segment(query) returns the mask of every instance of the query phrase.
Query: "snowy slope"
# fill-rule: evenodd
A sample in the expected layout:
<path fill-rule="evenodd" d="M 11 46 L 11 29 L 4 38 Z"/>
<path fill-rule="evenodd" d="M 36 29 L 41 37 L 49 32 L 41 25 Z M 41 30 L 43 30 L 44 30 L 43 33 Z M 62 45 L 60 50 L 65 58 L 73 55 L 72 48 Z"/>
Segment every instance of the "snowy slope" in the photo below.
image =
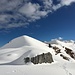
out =
<path fill-rule="evenodd" d="M 35 65 L 6 65 L 0 66 L 0 75 L 75 75 L 75 64 L 73 63 L 62 64 L 60 63 L 55 63 L 53 64 L 49 64 Z"/>
<path fill-rule="evenodd" d="M 35 56 L 39 54 L 50 52 L 52 54 L 53 60 L 59 62 L 63 62 L 61 61 L 67 62 L 67 61 L 63 59 L 60 55 L 61 54 L 62 54 L 67 57 L 69 58 L 69 62 L 75 62 L 75 60 L 68 55 L 64 50 L 66 50 L 62 47 L 64 46 L 69 48 L 70 47 L 70 48 L 74 48 L 74 45 L 73 47 L 72 43 L 67 43 L 57 40 L 53 40 L 49 43 L 51 43 L 53 47 L 55 46 L 59 48 L 60 50 L 61 48 L 61 53 L 60 53 L 56 55 L 56 54 L 53 48 L 46 47 L 48 46 L 44 43 L 35 39 L 25 35 L 20 37 L 19 37 L 12 40 L 1 48 L 0 53 L 0 64 L 23 64 L 21 65 L 26 64 L 24 62 L 24 58 L 27 57 L 31 57 Z M 72 45 L 72 47 L 71 46 Z"/>
<path fill-rule="evenodd" d="M 56 47 L 60 49 L 60 53 L 57 54 L 57 57 L 59 55 L 60 58 L 60 54 L 63 54 L 65 56 L 69 58 L 69 61 L 73 62 L 72 61 L 75 62 L 75 59 L 73 59 L 69 54 L 66 53 L 66 51 L 65 51 L 66 49 L 65 48 L 67 48 L 73 51 L 72 52 L 74 53 L 74 57 L 75 57 L 75 45 L 74 42 L 65 42 L 65 41 L 61 41 L 57 39 L 52 40 L 52 41 L 48 42 L 49 44 L 51 44 L 53 47 Z M 59 58 L 59 59 L 61 59 Z M 57 59 L 58 60 L 58 59 Z M 60 61 L 60 60 L 59 61 Z"/>
<path fill-rule="evenodd" d="M 57 40 L 59 39 L 54 39 L 49 42 L 47 43 L 58 45 L 70 48 L 74 50 L 75 48 L 75 46 L 74 41 L 70 40 L 70 42 L 63 40 L 65 41 Z"/>
<path fill-rule="evenodd" d="M 28 36 L 24 35 L 24 36 L 19 37 L 12 40 L 7 44 L 2 47 L 2 49 L 7 48 L 18 48 L 24 46 L 35 46 L 40 47 L 46 45 L 40 41 L 39 41 Z"/>
<path fill-rule="evenodd" d="M 10 42 L 1 48 L 0 53 L 0 63 L 3 64 L 5 63 L 8 64 L 6 63 L 11 64 L 26 64 L 24 62 L 24 58 L 29 56 L 30 57 L 36 56 L 36 55 L 44 53 L 51 52 L 52 54 L 52 49 L 49 49 L 46 45 L 45 43 L 39 41 L 28 36 L 22 36 L 14 39 Z"/>
<path fill-rule="evenodd" d="M 0 74 L 3 75 L 75 75 L 75 60 L 69 55 L 65 52 L 65 47 L 66 47 L 73 50 L 75 53 L 74 49 L 75 51 L 75 44 L 72 42 L 66 42 L 62 41 L 55 39 L 57 40 L 52 40 L 52 41 L 48 43 L 50 43 L 52 47 L 50 48 L 49 49 L 48 45 L 40 41 L 25 35 L 20 37 L 19 37 L 12 40 L 1 48 L 0 49 Z M 37 55 L 39 54 L 46 53 L 49 52 L 52 54 L 52 55 L 54 62 L 50 64 L 44 64 L 46 63 L 35 65 L 31 63 L 25 64 L 24 59 L 26 57 L 32 57 Z M 56 54 L 55 49 L 54 51 L 53 47 L 56 47 L 60 49 L 61 53 Z M 70 59 L 69 60 L 69 61 L 64 59 L 59 55 L 62 54 Z"/>

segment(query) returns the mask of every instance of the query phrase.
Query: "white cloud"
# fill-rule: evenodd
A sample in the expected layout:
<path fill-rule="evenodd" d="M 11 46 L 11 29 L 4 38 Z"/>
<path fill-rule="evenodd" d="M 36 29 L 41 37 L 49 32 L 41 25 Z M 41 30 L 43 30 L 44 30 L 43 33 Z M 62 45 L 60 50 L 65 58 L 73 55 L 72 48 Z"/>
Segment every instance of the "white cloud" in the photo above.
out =
<path fill-rule="evenodd" d="M 68 6 L 69 5 L 74 2 L 75 2 L 75 0 L 61 0 L 61 4 L 64 5 Z"/>
<path fill-rule="evenodd" d="M 7 15 L 0 15 L 0 22 L 4 22 L 7 17 Z"/>
<path fill-rule="evenodd" d="M 22 4 L 22 0 L 0 0 L 0 11 L 10 10 L 17 9 L 15 8 Z"/>
<path fill-rule="evenodd" d="M 64 38 L 60 37 L 57 39 L 61 40 Z"/>
<path fill-rule="evenodd" d="M 75 2 L 75 0 L 56 0 L 60 2 L 56 5 L 54 3 L 53 5 L 53 0 L 37 0 L 42 3 L 41 4 L 39 3 L 32 3 L 32 0 L 0 0 L 0 29 L 5 28 L 3 29 L 8 29 L 13 28 L 25 26 L 29 24 L 29 23 L 37 20 L 42 18 L 43 17 L 48 16 L 48 12 L 49 13 L 53 11 L 55 11 L 60 8 L 64 6 L 66 6 L 70 5 L 70 4 Z"/>
<path fill-rule="evenodd" d="M 31 22 L 29 21 L 34 21 L 41 18 L 42 17 L 46 16 L 47 15 L 47 11 L 43 10 L 44 11 L 40 10 L 41 6 L 38 4 L 33 4 L 30 2 L 26 4 L 21 8 L 20 7 L 19 12 L 23 14 L 28 18 L 30 19 L 27 21 Z"/>
<path fill-rule="evenodd" d="M 33 4 L 30 2 L 28 3 L 27 3 L 22 7 L 19 9 L 19 12 L 26 15 L 28 17 L 30 17 L 35 14 L 37 10 L 39 10 L 40 7 L 39 4 Z"/>
<path fill-rule="evenodd" d="M 46 9 L 49 9 L 50 11 L 51 6 L 52 8 L 53 0 L 42 0 L 44 5 L 45 10 Z"/>
<path fill-rule="evenodd" d="M 54 11 L 55 11 L 63 6 L 60 4 L 56 4 L 58 5 L 53 5 L 53 7 L 52 7 Z"/>
<path fill-rule="evenodd" d="M 68 6 L 72 4 L 73 3 L 75 3 L 75 0 L 57 0 L 60 2 L 56 5 L 53 4 L 53 8 L 52 6 L 53 10 L 57 11 L 56 10 L 64 6 Z"/>

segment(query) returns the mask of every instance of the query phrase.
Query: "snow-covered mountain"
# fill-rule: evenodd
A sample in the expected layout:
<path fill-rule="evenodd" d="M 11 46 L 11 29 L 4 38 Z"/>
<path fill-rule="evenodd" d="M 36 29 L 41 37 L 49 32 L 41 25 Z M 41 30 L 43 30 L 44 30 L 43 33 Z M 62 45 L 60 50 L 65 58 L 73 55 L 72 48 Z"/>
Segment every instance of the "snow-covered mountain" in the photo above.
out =
<path fill-rule="evenodd" d="M 37 40 L 25 35 L 26 36 L 23 36 L 16 38 L 12 40 L 1 48 L 0 53 L 0 63 L 4 63 L 15 64 L 25 64 L 24 59 L 26 57 L 32 57 L 42 53 L 46 53 L 49 52 L 49 48 L 47 47 L 45 43 L 42 42 Z"/>
<path fill-rule="evenodd" d="M 3 75 L 11 75 L 9 74 L 14 75 L 39 75 L 37 74 L 41 75 L 43 74 L 44 75 L 75 75 L 74 68 L 75 70 L 75 45 L 73 41 L 69 42 L 67 42 L 55 39 L 45 43 L 40 41 L 28 36 L 24 35 L 25 36 L 21 36 L 12 40 L 8 43 L 2 47 L 0 49 L 0 65 L 6 65 L 6 66 L 0 66 L 0 74 Z M 30 62 L 27 64 L 25 64 L 24 59 L 24 58 L 28 57 L 32 58 L 30 57 L 34 57 L 43 53 L 48 53 L 49 51 L 52 55 L 53 61 L 55 62 L 49 63 L 45 63 L 34 65 L 34 64 Z M 15 67 L 12 67 L 10 70 L 9 68 L 11 68 L 7 66 L 8 65 L 15 65 Z M 31 69 L 31 70 L 29 73 L 28 71 Z M 3 72 L 4 70 L 5 69 L 5 73 Z M 8 68 L 8 69 L 7 71 L 6 68 Z M 12 72 L 10 71 L 13 70 Z M 39 72 L 36 71 L 38 70 Z M 33 67 L 33 71 L 32 69 Z M 17 65 L 19 66 L 16 66 Z M 2 68 L 4 69 L 1 69 Z M 25 74 L 22 74 L 23 73 Z"/>
<path fill-rule="evenodd" d="M 17 48 L 25 46 L 36 46 L 40 47 L 44 45 L 46 45 L 40 41 L 35 39 L 25 35 L 23 36 L 21 36 L 12 40 L 1 48 L 4 48 L 2 49 L 7 48 Z"/>

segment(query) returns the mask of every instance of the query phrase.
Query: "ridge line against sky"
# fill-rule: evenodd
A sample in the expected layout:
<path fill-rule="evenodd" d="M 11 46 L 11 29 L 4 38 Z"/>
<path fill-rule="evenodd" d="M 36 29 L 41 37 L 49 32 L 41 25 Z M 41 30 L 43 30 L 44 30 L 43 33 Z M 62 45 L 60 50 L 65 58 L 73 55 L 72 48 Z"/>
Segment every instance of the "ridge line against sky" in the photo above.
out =
<path fill-rule="evenodd" d="M 37 20 L 43 18 L 41 17 L 45 17 L 49 15 L 47 14 L 55 11 L 60 8 L 64 6 L 68 6 L 72 4 L 73 3 L 75 3 L 75 0 L 56 0 L 56 3 L 54 3 L 54 0 L 35 0 L 37 1 L 33 0 L 0 0 L 0 29 L 7 29 L 21 27 L 26 27 L 24 26 L 29 25 L 29 23 Z"/>

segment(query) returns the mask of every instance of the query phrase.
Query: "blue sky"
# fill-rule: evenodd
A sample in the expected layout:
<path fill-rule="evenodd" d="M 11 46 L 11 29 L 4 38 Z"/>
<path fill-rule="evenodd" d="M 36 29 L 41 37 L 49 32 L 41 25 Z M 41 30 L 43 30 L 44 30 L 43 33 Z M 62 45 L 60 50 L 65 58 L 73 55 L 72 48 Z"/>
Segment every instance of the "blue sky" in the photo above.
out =
<path fill-rule="evenodd" d="M 62 37 L 64 39 L 71 40 L 75 40 L 75 0 L 58 0 L 60 1 L 54 0 L 35 0 L 37 1 L 33 0 L 23 0 L 23 3 L 22 0 L 15 0 L 17 1 L 13 3 L 13 5 L 12 4 L 8 10 L 9 4 L 11 3 L 10 1 L 8 5 L 7 2 L 8 4 L 7 0 L 2 0 L 4 1 L 6 5 L 4 6 L 1 4 L 3 3 L 1 0 L 0 5 L 0 46 L 2 46 L 11 40 L 15 38 L 23 35 L 27 35 L 35 38 L 42 41 L 48 41 L 55 38 Z M 12 0 L 11 0 L 12 2 L 14 1 Z M 14 7 L 12 6 L 14 5 Z"/>

